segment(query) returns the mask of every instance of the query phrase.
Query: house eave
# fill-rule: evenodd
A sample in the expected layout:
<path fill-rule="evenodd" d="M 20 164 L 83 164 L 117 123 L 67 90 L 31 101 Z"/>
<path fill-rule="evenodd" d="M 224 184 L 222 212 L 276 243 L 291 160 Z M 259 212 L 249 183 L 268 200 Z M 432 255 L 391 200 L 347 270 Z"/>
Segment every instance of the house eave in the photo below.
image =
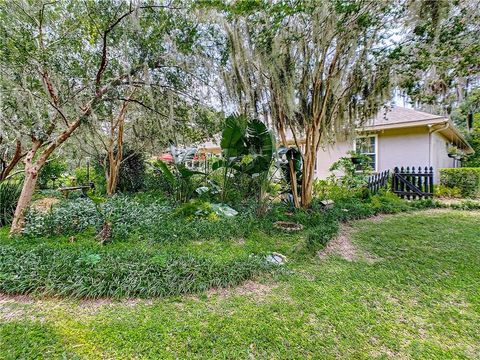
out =
<path fill-rule="evenodd" d="M 443 126 L 448 124 L 449 126 L 439 131 L 441 133 L 445 136 L 452 139 L 455 143 L 461 144 L 466 154 L 472 154 L 475 152 L 471 146 L 468 142 L 458 130 L 455 126 L 452 121 L 443 117 L 434 117 L 434 118 L 417 121 L 413 121 L 398 123 L 375 125 L 364 126 L 356 130 L 358 133 L 375 132 L 385 130 L 397 129 L 401 129 L 426 126 L 430 128 L 437 126 Z"/>

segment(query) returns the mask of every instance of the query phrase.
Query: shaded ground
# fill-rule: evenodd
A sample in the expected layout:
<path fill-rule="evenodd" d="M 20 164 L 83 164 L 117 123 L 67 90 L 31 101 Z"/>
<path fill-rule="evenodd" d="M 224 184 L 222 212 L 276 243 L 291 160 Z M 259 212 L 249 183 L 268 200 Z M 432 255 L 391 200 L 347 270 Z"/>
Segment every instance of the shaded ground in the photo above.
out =
<path fill-rule="evenodd" d="M 175 297 L 157 300 L 142 300 L 91 302 L 69 300 L 16 298 L 0 297 L 0 359 L 33 358 L 149 358 L 153 359 L 188 358 L 285 358 L 422 358 L 426 359 L 479 358 L 480 344 L 480 213 L 453 211 L 431 212 L 404 214 L 354 222 L 339 243 L 349 242 L 346 261 L 335 251 L 325 253 L 322 259 L 316 257 L 307 261 L 293 260 L 288 263 L 290 272 L 277 278 L 248 282 L 239 288 L 216 290 L 197 296 Z M 357 261 L 365 254 L 380 261 Z"/>

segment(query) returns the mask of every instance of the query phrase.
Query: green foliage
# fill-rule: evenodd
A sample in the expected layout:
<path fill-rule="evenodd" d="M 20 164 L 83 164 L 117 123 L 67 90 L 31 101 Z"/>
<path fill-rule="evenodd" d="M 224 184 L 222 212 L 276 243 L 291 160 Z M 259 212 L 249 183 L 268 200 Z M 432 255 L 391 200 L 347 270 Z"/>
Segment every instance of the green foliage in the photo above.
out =
<path fill-rule="evenodd" d="M 0 183 L 0 227 L 10 224 L 14 214 L 18 199 L 20 195 L 22 187 L 21 183 L 13 181 L 4 181 Z"/>
<path fill-rule="evenodd" d="M 480 202 L 476 201 L 469 200 L 465 200 L 460 202 L 451 204 L 450 206 L 452 209 L 461 210 L 480 210 Z"/>
<path fill-rule="evenodd" d="M 59 158 L 55 158 L 50 160 L 45 163 L 40 172 L 37 183 L 40 189 L 47 189 L 49 185 L 55 183 L 55 181 L 60 179 L 63 174 L 67 169 L 67 165 L 65 161 Z"/>
<path fill-rule="evenodd" d="M 262 257 L 246 256 L 232 260 L 214 260 L 205 256 L 166 254 L 159 255 L 155 252 L 142 249 L 121 249 L 115 250 L 89 246 L 80 246 L 73 248 L 54 247 L 39 243 L 26 249 L 12 245 L 2 245 L 0 249 L 0 292 L 7 294 L 20 294 L 39 293 L 47 295 L 66 296 L 81 298 L 90 298 L 111 297 L 115 298 L 132 297 L 155 297 L 199 292 L 214 287 L 232 286 L 273 268 Z"/>
<path fill-rule="evenodd" d="M 337 235 L 339 227 L 337 222 L 332 220 L 328 220 L 308 230 L 306 238 L 306 246 L 309 251 L 313 252 L 317 251 L 321 249 L 333 238 Z"/>
<path fill-rule="evenodd" d="M 186 165 L 182 162 L 175 162 L 170 165 L 158 159 L 152 166 L 156 166 L 156 170 L 154 170 L 157 175 L 162 180 L 164 185 L 168 188 L 168 192 L 173 195 L 175 200 L 179 202 L 187 202 L 195 195 L 195 191 L 205 180 L 205 174 L 201 172 L 188 169 Z"/>
<path fill-rule="evenodd" d="M 327 180 L 320 180 L 316 179 L 314 183 L 313 188 L 313 193 L 315 197 L 319 200 L 324 200 L 328 199 L 331 200 L 335 200 L 347 198 L 352 198 L 361 197 L 363 193 L 362 188 L 356 188 L 346 187 L 341 184 L 341 182 L 329 179 Z"/>
<path fill-rule="evenodd" d="M 245 116 L 241 115 L 233 115 L 226 118 L 221 140 L 220 144 L 222 149 L 222 159 L 213 164 L 212 169 L 216 170 L 223 167 L 222 196 L 222 201 L 226 200 L 231 188 L 235 185 L 237 191 L 243 187 L 238 187 L 238 182 L 242 182 L 241 177 L 247 177 L 248 189 L 244 194 L 244 197 L 257 196 L 260 204 L 263 200 L 263 195 L 268 184 L 268 175 L 272 162 L 275 149 L 275 142 L 272 134 L 268 129 L 266 125 L 257 119 L 249 119 Z"/>
<path fill-rule="evenodd" d="M 445 186 L 451 188 L 455 187 L 459 189 L 463 197 L 477 197 L 480 193 L 480 168 L 446 168 L 444 169 L 440 169 L 440 183 Z"/>
<path fill-rule="evenodd" d="M 222 165 L 227 168 L 232 168 L 242 173 L 248 174 L 250 176 L 259 176 L 267 172 L 270 167 L 275 147 L 273 136 L 264 123 L 256 119 L 247 119 L 247 117 L 239 115 L 234 115 L 228 117 L 225 121 L 225 126 L 222 133 L 221 143 L 223 162 L 217 164 L 215 168 Z"/>
<path fill-rule="evenodd" d="M 335 171 L 340 171 L 342 175 L 338 176 L 332 174 L 329 178 L 330 181 L 336 182 L 343 187 L 350 189 L 358 189 L 364 187 L 367 183 L 368 175 L 372 173 L 372 169 L 370 165 L 371 160 L 368 156 L 356 153 L 351 151 L 347 157 L 343 157 L 332 164 L 329 170 L 332 172 Z"/>
<path fill-rule="evenodd" d="M 231 218 L 215 216 L 214 219 L 198 217 L 193 220 L 191 217 L 185 217 L 180 214 L 176 216 L 173 214 L 162 219 L 161 226 L 151 226 L 147 228 L 143 228 L 141 237 L 146 238 L 156 243 L 170 244 L 171 243 L 188 243 L 192 241 L 225 240 L 232 240 L 244 238 L 261 229 L 268 229 L 270 222 L 257 219 L 250 213 L 246 213 Z"/>
<path fill-rule="evenodd" d="M 406 33 L 406 43 L 411 45 L 398 46 L 395 56 L 398 62 L 396 72 L 399 79 L 399 86 L 404 89 L 413 103 L 434 105 L 435 113 L 447 111 L 461 100 L 462 95 L 472 90 L 470 84 L 476 83 L 478 79 L 478 71 L 470 71 L 478 65 L 479 42 L 475 41 L 480 17 L 479 11 L 475 11 L 475 5 L 467 1 L 427 1 L 418 3 L 411 8 L 419 12 L 418 20 L 413 30 L 410 34 Z M 429 107 L 431 112 L 433 107 Z"/>
<path fill-rule="evenodd" d="M 213 210 L 210 203 L 204 201 L 198 200 L 194 200 L 188 202 L 181 205 L 174 211 L 174 215 L 180 216 L 184 217 L 188 219 L 192 219 L 203 218 L 211 220 L 215 220 L 217 217 L 216 213 Z"/>
<path fill-rule="evenodd" d="M 301 223 L 304 227 L 305 246 L 294 250 L 295 256 L 313 255 L 338 233 L 340 222 L 369 217 L 381 213 L 395 213 L 435 205 L 430 202 L 406 202 L 391 193 L 386 192 L 363 199 L 359 196 L 342 195 L 336 198 L 333 209 L 325 210 L 316 201 L 310 210 L 297 210 L 291 212 L 281 205 L 273 206 L 264 217 L 257 217 L 253 207 L 243 209 L 233 218 L 214 216 L 211 206 L 205 202 L 197 200 L 182 205 L 174 210 L 152 194 L 123 195 L 95 201 L 88 199 L 67 200 L 55 205 L 49 213 L 28 213 L 24 239 L 17 239 L 15 244 L 0 245 L 0 293 L 29 293 L 34 292 L 52 295 L 82 297 L 146 297 L 198 292 L 213 286 L 230 286 L 269 270 L 262 254 L 264 248 L 262 243 L 255 244 L 254 256 L 248 251 L 237 252 L 239 248 L 230 244 L 229 250 L 212 258 L 210 251 L 198 252 L 195 247 L 217 241 L 222 244 L 230 240 L 249 239 L 262 232 L 267 240 L 282 232 L 273 227 L 273 222 L 281 220 Z M 96 233 L 107 220 L 111 225 L 113 242 L 103 246 L 93 240 L 94 228 Z M 67 236 L 75 235 L 77 243 L 69 244 Z M 43 239 L 38 237 L 57 235 L 52 239 Z"/>
<path fill-rule="evenodd" d="M 475 153 L 468 156 L 466 160 L 462 165 L 466 167 L 480 167 L 480 118 L 476 124 L 476 126 L 471 133 L 466 136 L 466 139 L 472 147 L 474 149 Z"/>
<path fill-rule="evenodd" d="M 47 235 L 51 236 L 63 234 L 75 234 L 85 230 L 90 227 L 99 227 L 101 220 L 94 203 L 89 199 L 80 198 L 72 200 L 65 200 L 58 204 L 55 204 L 50 211 L 46 213 L 38 211 L 32 210 L 27 213 L 24 234 L 27 236 L 38 236 Z"/>
<path fill-rule="evenodd" d="M 475 152 L 474 154 L 469 154 L 465 161 L 461 162 L 464 167 L 480 167 L 480 89 L 476 88 L 469 92 L 467 97 L 452 111 L 451 117 L 455 124 L 462 132 L 469 143 Z"/>
<path fill-rule="evenodd" d="M 145 190 L 150 193 L 151 191 L 164 193 L 172 196 L 172 179 L 168 178 L 168 174 L 172 172 L 167 168 L 168 173 L 166 174 L 161 170 L 163 166 L 161 160 L 151 160 L 146 162 L 145 185 Z"/>
<path fill-rule="evenodd" d="M 76 234 L 90 228 L 98 230 L 105 222 L 110 222 L 112 226 L 112 238 L 117 239 L 123 239 L 134 234 L 135 229 L 156 227 L 162 221 L 166 213 L 170 208 L 161 202 L 154 201 L 146 203 L 127 196 L 118 195 L 105 200 L 99 197 L 95 202 L 88 198 L 80 198 L 73 200 L 65 200 L 58 204 L 54 205 L 50 211 L 46 213 L 31 211 L 27 214 L 24 235 L 32 237 L 37 236 L 70 235 Z"/>
<path fill-rule="evenodd" d="M 141 191 L 144 187 L 145 173 L 146 169 L 144 156 L 141 152 L 124 147 L 123 150 L 123 159 L 120 168 L 119 175 L 119 179 L 117 187 L 118 191 L 125 193 L 136 192 Z"/>
<path fill-rule="evenodd" d="M 222 132 L 222 136 L 220 144 L 224 157 L 228 160 L 231 158 L 243 155 L 247 152 L 245 141 L 245 134 L 247 126 L 247 118 L 244 116 L 230 116 L 225 119 L 225 124 Z"/>
<path fill-rule="evenodd" d="M 434 187 L 434 194 L 436 197 L 445 198 L 461 198 L 462 194 L 461 190 L 457 187 L 448 187 L 444 185 L 441 184 Z"/>

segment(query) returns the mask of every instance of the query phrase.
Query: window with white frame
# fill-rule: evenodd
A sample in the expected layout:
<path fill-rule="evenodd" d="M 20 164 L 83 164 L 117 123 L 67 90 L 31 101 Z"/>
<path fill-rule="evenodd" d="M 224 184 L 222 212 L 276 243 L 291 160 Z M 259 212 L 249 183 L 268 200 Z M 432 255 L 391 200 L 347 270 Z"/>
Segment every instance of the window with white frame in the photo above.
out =
<path fill-rule="evenodd" d="M 368 156 L 371 160 L 369 163 L 373 171 L 377 171 L 377 135 L 370 135 L 366 136 L 357 137 L 355 141 L 354 148 L 356 153 Z"/>

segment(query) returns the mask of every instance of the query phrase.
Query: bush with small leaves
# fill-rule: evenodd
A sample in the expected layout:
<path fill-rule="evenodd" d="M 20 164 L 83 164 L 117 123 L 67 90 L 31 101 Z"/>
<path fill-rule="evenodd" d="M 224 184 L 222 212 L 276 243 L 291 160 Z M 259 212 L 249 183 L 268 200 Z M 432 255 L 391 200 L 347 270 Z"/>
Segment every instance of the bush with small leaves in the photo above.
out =
<path fill-rule="evenodd" d="M 450 168 L 440 169 L 440 183 L 445 186 L 451 188 L 455 187 L 459 189 L 463 197 L 475 197 L 480 195 L 480 168 L 468 168 Z"/>

